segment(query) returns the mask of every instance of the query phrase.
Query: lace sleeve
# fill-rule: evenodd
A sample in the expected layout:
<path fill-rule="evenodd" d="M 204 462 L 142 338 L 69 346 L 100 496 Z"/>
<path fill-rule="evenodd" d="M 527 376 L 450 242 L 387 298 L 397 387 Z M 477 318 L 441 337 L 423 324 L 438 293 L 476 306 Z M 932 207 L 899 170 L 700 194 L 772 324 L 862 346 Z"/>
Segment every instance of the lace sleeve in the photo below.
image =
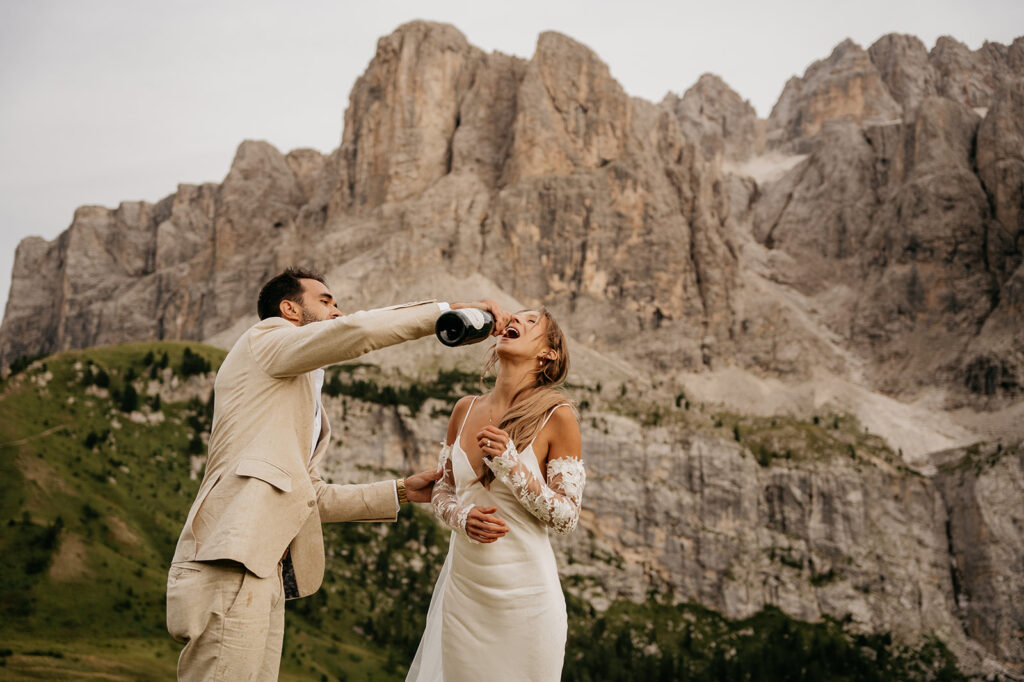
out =
<path fill-rule="evenodd" d="M 460 506 L 456 495 L 455 482 L 451 458 L 452 445 L 444 445 L 440 453 L 438 468 L 443 471 L 443 476 L 434 485 L 431 501 L 435 515 L 443 524 L 452 529 L 459 532 L 472 542 L 477 543 L 466 534 L 466 523 L 469 513 L 475 505 L 471 504 Z"/>
<path fill-rule="evenodd" d="M 586 477 L 585 467 L 580 459 L 568 457 L 548 460 L 547 469 L 547 482 L 540 481 L 521 460 L 513 443 L 509 441 L 503 455 L 483 460 L 494 473 L 497 480 L 501 480 L 512 492 L 524 508 L 556 532 L 563 535 L 572 532 L 578 523 Z"/>

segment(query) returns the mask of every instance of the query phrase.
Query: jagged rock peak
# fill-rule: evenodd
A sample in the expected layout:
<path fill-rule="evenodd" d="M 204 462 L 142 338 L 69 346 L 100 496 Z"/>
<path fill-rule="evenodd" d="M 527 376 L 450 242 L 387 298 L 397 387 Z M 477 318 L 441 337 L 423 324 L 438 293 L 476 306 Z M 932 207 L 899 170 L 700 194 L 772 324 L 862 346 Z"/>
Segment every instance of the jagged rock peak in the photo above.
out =
<path fill-rule="evenodd" d="M 764 133 L 763 126 L 751 104 L 737 93 L 718 76 L 711 73 L 705 73 L 680 98 L 670 92 L 661 103 L 669 108 L 679 120 L 683 133 L 698 144 L 705 159 L 743 160 L 761 152 L 764 145 Z"/>
<path fill-rule="evenodd" d="M 471 86 L 476 70 L 484 59 L 483 52 L 469 44 L 463 34 L 451 25 L 416 21 L 404 25 L 378 41 L 376 54 L 353 88 L 346 111 L 342 141 L 339 186 L 347 195 L 340 208 L 375 206 L 388 201 L 399 201 L 417 195 L 451 170 L 451 140 L 459 121 L 459 104 Z"/>
<path fill-rule="evenodd" d="M 240 238 L 254 230 L 259 234 L 269 234 L 292 223 L 299 209 L 305 202 L 305 196 L 298 179 L 283 154 L 272 145 L 264 141 L 245 140 L 239 145 L 230 169 L 220 189 L 221 199 L 225 206 L 237 210 L 237 216 L 244 216 L 245 225 L 232 221 L 218 230 L 218 241 L 224 238 L 224 228 Z"/>
<path fill-rule="evenodd" d="M 940 94 L 971 107 L 986 108 L 990 106 L 993 96 L 1000 86 L 1008 81 L 1024 75 L 1024 38 L 1018 38 L 1009 46 L 987 41 L 975 52 L 951 36 L 941 36 L 928 56 L 940 79 Z"/>
<path fill-rule="evenodd" d="M 571 84 L 570 90 L 587 91 L 588 81 L 614 81 L 606 64 L 590 47 L 558 31 L 545 31 L 539 34 L 532 61 L 539 64 L 545 64 L 550 68 L 561 62 L 561 67 L 565 73 L 575 73 L 588 76 L 587 81 Z"/>
<path fill-rule="evenodd" d="M 268 185 L 278 184 L 286 186 L 286 192 L 292 192 L 296 178 L 285 157 L 276 147 L 266 141 L 254 140 L 244 140 L 238 147 L 230 168 L 224 182 L 225 186 L 246 183 L 258 178 Z M 293 197 L 295 204 L 299 201 L 299 197 Z"/>
<path fill-rule="evenodd" d="M 790 78 L 769 117 L 768 127 L 772 132 L 773 142 L 786 142 L 815 135 L 820 132 L 825 122 L 830 119 L 845 118 L 861 123 L 872 120 L 884 121 L 899 118 L 902 112 L 901 107 L 893 99 L 868 53 L 849 38 L 838 44 L 827 59 L 814 62 L 806 71 L 802 78 Z"/>
<path fill-rule="evenodd" d="M 376 56 L 354 86 L 346 112 L 337 182 L 340 196 L 334 197 L 334 213 L 365 209 L 417 196 L 449 173 L 477 173 L 486 183 L 506 185 L 530 176 L 571 173 L 577 167 L 595 168 L 623 155 L 631 111 L 629 98 L 593 50 L 555 31 L 540 34 L 534 56 L 527 62 L 498 53 L 487 54 L 470 44 L 453 26 L 419 21 L 404 25 L 379 41 Z"/>
<path fill-rule="evenodd" d="M 871 59 L 881 76 L 891 95 L 906 113 L 915 111 L 925 97 L 938 94 L 940 79 L 929 59 L 929 53 L 923 42 L 913 35 L 887 34 L 875 42 L 868 50 Z"/>
<path fill-rule="evenodd" d="M 576 168 L 596 168 L 621 157 L 625 151 L 627 134 L 632 114 L 629 97 L 611 74 L 606 64 L 586 46 L 564 35 L 554 32 L 544 32 L 539 36 L 535 52 L 526 69 L 519 90 L 514 131 L 502 185 L 533 176 L 570 173 Z"/>
<path fill-rule="evenodd" d="M 950 36 L 940 37 L 930 52 L 916 36 L 888 33 L 875 42 L 866 52 L 850 39 L 840 42 L 828 58 L 811 64 L 803 76 L 790 79 L 768 120 L 773 146 L 791 144 L 806 151 L 827 120 L 841 118 L 864 124 L 915 118 L 923 99 L 937 95 L 984 113 L 1000 87 L 1024 75 L 1024 38 L 1017 38 L 1010 46 L 987 42 L 975 52 Z"/>
<path fill-rule="evenodd" d="M 705 96 L 712 96 L 734 100 L 739 100 L 748 106 L 750 106 L 748 101 L 742 99 L 721 77 L 714 73 L 706 72 L 700 76 L 695 84 L 688 89 L 684 95 L 691 93 L 695 93 Z"/>
<path fill-rule="evenodd" d="M 782 356 L 755 330 L 760 319 L 733 280 L 742 269 L 731 231 L 750 229 L 776 260 L 796 257 L 801 290 L 814 297 L 839 287 L 858 292 L 866 272 L 881 273 L 872 305 L 858 302 L 855 329 L 842 305 L 821 306 L 839 317 L 821 322 L 878 366 L 887 391 L 916 390 L 962 358 L 950 348 L 964 348 L 994 301 L 1007 330 L 965 359 L 994 358 L 968 373 L 998 387 L 1009 399 L 1021 392 L 1024 362 L 1005 351 L 1021 297 L 1016 227 L 1020 220 L 1018 166 L 1016 94 L 992 113 L 972 149 L 980 115 L 942 95 L 934 59 L 982 54 L 1007 65 L 1021 64 L 1024 41 L 965 52 L 947 40 L 929 54 L 915 37 L 887 35 L 866 51 L 849 39 L 787 86 L 771 122 L 780 138 L 817 137 L 821 148 L 773 190 L 767 181 L 722 176 L 724 164 L 760 152 L 764 121 L 719 77 L 707 73 L 684 94 L 657 105 L 629 98 L 594 51 L 561 33 L 543 33 L 530 60 L 480 51 L 452 26 L 413 21 L 380 40 L 376 54 L 351 93 L 341 148 L 327 157 L 306 149 L 284 155 L 265 142 L 244 142 L 221 186 L 186 187 L 154 206 L 80 212 L 70 231 L 44 249 L 36 242 L 19 251 L 11 300 L 0 337 L 0 363 L 20 355 L 131 338 L 207 338 L 251 312 L 251 291 L 283 264 L 315 262 L 358 281 L 357 273 L 388 271 L 408 284 L 431 280 L 430 266 L 474 273 L 482 254 L 509 266 L 499 279 L 516 298 L 565 308 L 568 325 L 603 349 L 641 354 L 632 333 L 640 329 L 659 368 L 709 366 L 720 359 L 793 377 L 818 362 L 846 366 L 824 345 Z M 954 343 L 929 343 L 935 352 L 901 374 L 890 371 L 907 339 L 942 327 L 945 315 L 960 315 Z M 918 98 L 921 112 L 903 125 L 869 125 L 880 112 L 895 117 Z M 363 284 L 359 303 L 389 301 L 402 285 L 386 290 Z M 935 288 L 944 298 L 923 296 L 921 287 L 956 282 L 955 291 Z M 786 330 L 777 345 L 800 349 L 798 333 Z M 317 253 L 302 252 L 308 235 L 318 236 Z M 878 329 L 886 330 L 884 353 L 877 350 Z M 952 254 L 965 261 L 934 268 Z M 761 171 L 777 161 L 762 159 L 752 165 Z M 605 323 L 616 316 L 622 335 Z"/>

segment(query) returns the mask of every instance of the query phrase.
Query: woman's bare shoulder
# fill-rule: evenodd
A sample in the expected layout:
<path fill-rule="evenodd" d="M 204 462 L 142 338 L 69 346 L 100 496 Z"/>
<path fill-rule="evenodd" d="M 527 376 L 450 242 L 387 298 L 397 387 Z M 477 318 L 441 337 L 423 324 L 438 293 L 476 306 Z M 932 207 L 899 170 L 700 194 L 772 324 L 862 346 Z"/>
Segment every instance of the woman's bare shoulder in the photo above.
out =
<path fill-rule="evenodd" d="M 548 459 L 554 459 L 566 457 L 579 458 L 581 453 L 581 435 L 575 410 L 568 406 L 560 406 L 554 409 L 547 424 L 543 430 L 548 442 Z"/>
<path fill-rule="evenodd" d="M 579 432 L 579 425 L 577 415 L 575 410 L 570 404 L 563 404 L 554 408 L 549 419 L 548 424 L 553 427 L 553 431 L 558 432 L 572 431 Z"/>

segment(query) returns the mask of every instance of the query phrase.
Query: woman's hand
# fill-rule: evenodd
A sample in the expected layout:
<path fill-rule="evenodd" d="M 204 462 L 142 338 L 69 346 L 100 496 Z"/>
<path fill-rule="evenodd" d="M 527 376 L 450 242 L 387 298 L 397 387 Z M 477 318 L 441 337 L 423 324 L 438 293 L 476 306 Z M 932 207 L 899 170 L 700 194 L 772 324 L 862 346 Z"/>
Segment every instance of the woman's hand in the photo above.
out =
<path fill-rule="evenodd" d="M 505 450 L 510 440 L 508 433 L 503 430 L 492 425 L 489 425 L 476 434 L 477 444 L 485 457 L 493 457 L 500 456 Z"/>
<path fill-rule="evenodd" d="M 498 511 L 496 507 L 483 508 L 478 506 L 472 508 L 467 516 L 465 529 L 468 536 L 475 541 L 482 543 L 491 543 L 504 536 L 508 531 L 508 527 L 502 519 L 491 515 Z"/>

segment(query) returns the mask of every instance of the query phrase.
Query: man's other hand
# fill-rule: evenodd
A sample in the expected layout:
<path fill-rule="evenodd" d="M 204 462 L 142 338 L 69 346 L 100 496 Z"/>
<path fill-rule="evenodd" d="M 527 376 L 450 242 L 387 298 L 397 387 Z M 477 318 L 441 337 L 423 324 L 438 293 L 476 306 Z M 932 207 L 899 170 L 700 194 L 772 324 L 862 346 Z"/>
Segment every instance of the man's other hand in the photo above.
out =
<path fill-rule="evenodd" d="M 475 308 L 488 311 L 495 318 L 495 325 L 491 335 L 498 336 L 502 334 L 511 321 L 511 314 L 502 309 L 496 301 L 489 299 L 482 299 L 482 300 L 470 303 L 453 303 L 449 306 L 453 309 L 466 308 Z"/>
<path fill-rule="evenodd" d="M 440 478 L 443 472 L 441 469 L 435 470 L 424 471 L 405 478 L 405 488 L 406 496 L 410 502 L 426 503 L 431 501 L 432 493 L 434 482 Z"/>

